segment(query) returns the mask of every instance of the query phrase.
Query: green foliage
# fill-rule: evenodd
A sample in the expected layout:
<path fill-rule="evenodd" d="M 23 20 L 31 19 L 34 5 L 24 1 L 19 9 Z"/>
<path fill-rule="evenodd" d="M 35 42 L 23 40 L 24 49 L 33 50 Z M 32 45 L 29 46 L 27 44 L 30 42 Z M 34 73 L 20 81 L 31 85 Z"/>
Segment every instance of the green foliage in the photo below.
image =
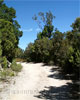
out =
<path fill-rule="evenodd" d="M 52 41 L 47 38 L 44 37 L 43 39 L 39 40 L 38 40 L 34 43 L 35 47 L 35 49 L 37 53 L 36 57 L 38 57 L 36 59 L 40 58 L 40 61 L 48 63 L 47 62 L 49 61 L 50 57 L 50 53 L 52 46 Z"/>
<path fill-rule="evenodd" d="M 42 32 L 39 32 L 37 35 L 37 39 L 40 40 L 38 39 L 42 39 Z"/>
<path fill-rule="evenodd" d="M 71 27 L 72 27 L 74 31 L 79 32 L 80 32 L 80 17 L 76 18 L 76 19 L 74 23 L 72 23 Z"/>
<path fill-rule="evenodd" d="M 2 39 L 1 35 L 2 37 L 1 33 L 0 31 L 0 58 L 2 54 L 1 42 L 1 37 Z"/>
<path fill-rule="evenodd" d="M 36 40 L 34 44 L 32 44 L 30 43 L 26 49 L 24 53 L 25 53 L 27 60 L 28 61 L 41 62 L 48 62 L 48 61 L 50 57 L 50 52 L 52 44 L 52 40 L 51 42 L 48 38 L 43 37 L 45 38 L 38 40 Z"/>
<path fill-rule="evenodd" d="M 6 80 L 10 77 L 14 76 L 15 74 L 12 70 L 8 69 L 4 69 L 6 70 L 0 71 L 0 80 Z"/>
<path fill-rule="evenodd" d="M 53 31 L 54 27 L 52 24 L 53 17 L 52 13 L 48 12 L 47 12 L 45 17 L 44 13 L 40 12 L 39 15 L 41 19 L 44 24 L 43 29 L 42 27 L 42 32 L 39 32 L 37 36 L 37 38 L 33 44 L 29 44 L 24 53 L 25 54 L 25 58 L 30 61 L 39 62 L 44 62 L 50 65 L 54 64 L 58 65 L 67 73 L 74 73 L 74 74 L 79 76 L 80 62 L 80 18 L 77 18 L 73 24 L 72 22 L 71 28 L 72 26 L 72 30 L 65 33 L 60 32 L 59 30 L 55 29 L 54 33 Z M 34 20 L 38 21 L 38 18 L 35 14 Z"/>
<path fill-rule="evenodd" d="M 0 33 L 0 64 L 1 66 L 1 62 L 2 56 L 1 58 L 2 54 L 2 50 L 1 41 L 1 31 Z"/>
<path fill-rule="evenodd" d="M 29 61 L 35 61 L 35 48 L 33 44 L 31 43 L 30 43 L 24 52 L 24 57 L 27 61 L 31 62 Z"/>
<path fill-rule="evenodd" d="M 75 63 L 76 61 L 75 66 L 80 67 L 80 50 L 77 50 L 76 54 L 75 52 L 75 59 L 76 57 L 75 61 Z"/>
<path fill-rule="evenodd" d="M 24 51 L 20 48 L 18 48 L 16 52 L 16 58 L 24 58 Z"/>
<path fill-rule="evenodd" d="M 4 69 L 6 69 L 8 66 L 6 57 L 4 56 L 2 59 L 2 60 L 1 64 Z"/>
<path fill-rule="evenodd" d="M 15 12 L 14 8 L 10 7 L 10 8 L 6 6 L 6 3 L 5 5 L 3 1 L 4 0 L 0 1 L 0 38 L 1 36 L 0 41 L 0 48 L 2 47 L 2 56 L 6 56 L 9 61 L 11 62 L 14 57 L 15 59 L 16 53 L 16 51 L 18 47 L 19 39 L 22 35 L 22 31 L 18 30 L 20 29 L 20 25 L 18 23 L 14 18 L 16 18 L 16 10 Z M 0 49 L 0 53 L 1 53 L 1 49 Z"/>
<path fill-rule="evenodd" d="M 21 64 L 17 64 L 16 72 L 20 72 L 22 68 L 22 65 Z"/>
<path fill-rule="evenodd" d="M 64 38 L 64 34 L 60 32 L 57 30 L 53 33 L 52 43 L 53 47 L 51 51 L 51 55 L 53 55 L 52 58 L 52 59 L 54 62 L 54 64 L 57 64 L 61 66 L 63 63 L 64 65 L 64 60 L 66 56 L 67 43 L 65 42 L 67 42 Z"/>
<path fill-rule="evenodd" d="M 16 45 L 17 41 L 15 35 L 14 36 L 13 26 L 11 22 L 3 20 L 0 20 L 1 23 L 0 28 L 1 26 L 1 30 L 0 30 L 2 34 L 2 43 L 1 41 L 2 49 L 2 56 L 6 56 L 9 61 L 11 61 L 15 56 L 16 49 Z"/>
<path fill-rule="evenodd" d="M 21 56 L 22 51 L 18 49 L 19 38 L 22 36 L 22 31 L 20 31 L 20 27 L 21 28 L 17 21 L 15 20 L 16 16 L 16 12 L 14 8 L 10 7 L 10 8 L 7 6 L 6 5 L 4 2 L 4 0 L 0 0 L 0 67 L 3 68 L 0 72 L 0 77 L 1 79 L 5 79 L 9 76 L 14 76 L 14 72 L 15 71 L 17 72 L 21 71 L 22 66 L 19 64 L 18 66 L 14 60 L 12 64 L 11 64 L 11 68 L 7 68 L 10 66 L 8 64 L 10 60 L 11 63 L 12 61 L 16 56 L 22 57 Z M 17 55 L 18 50 L 19 52 Z M 11 70 L 15 70 L 13 71 Z"/>
<path fill-rule="evenodd" d="M 46 37 L 51 38 L 53 30 L 53 26 L 51 25 L 47 26 L 45 25 L 41 35 L 43 37 L 41 38 Z"/>
<path fill-rule="evenodd" d="M 38 17 L 35 15 L 33 18 L 36 22 L 37 20 L 37 22 L 39 26 L 42 30 L 43 31 L 39 33 L 37 37 L 39 38 L 37 39 L 41 39 L 45 37 L 51 38 L 54 27 L 52 24 L 53 20 L 53 18 L 55 18 L 55 16 L 53 16 L 52 12 L 51 14 L 51 11 L 48 12 L 47 11 L 45 15 L 43 12 L 39 12 L 38 15 Z M 39 17 L 40 17 L 40 21 L 38 18 Z M 43 23 L 42 25 L 40 24 Z"/>
<path fill-rule="evenodd" d="M 11 69 L 16 72 L 20 72 L 22 68 L 21 64 L 17 64 L 15 60 L 14 59 L 11 65 Z"/>

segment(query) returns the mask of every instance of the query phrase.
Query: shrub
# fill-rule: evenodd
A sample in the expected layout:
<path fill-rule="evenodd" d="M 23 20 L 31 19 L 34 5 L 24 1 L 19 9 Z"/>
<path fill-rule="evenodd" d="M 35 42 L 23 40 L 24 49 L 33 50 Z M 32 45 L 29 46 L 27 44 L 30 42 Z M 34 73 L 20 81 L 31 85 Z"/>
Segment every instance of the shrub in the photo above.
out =
<path fill-rule="evenodd" d="M 17 68 L 16 71 L 19 72 L 21 71 L 22 67 L 22 65 L 21 64 L 17 64 Z"/>
<path fill-rule="evenodd" d="M 11 77 L 15 75 L 15 73 L 9 69 L 4 69 L 6 70 L 0 71 L 0 79 L 3 80 L 7 80 L 8 77 Z"/>
<path fill-rule="evenodd" d="M 2 60 L 1 64 L 3 68 L 7 68 L 8 64 L 7 66 L 7 58 L 4 56 L 2 59 Z"/>
<path fill-rule="evenodd" d="M 11 65 L 11 69 L 16 72 L 20 72 L 22 68 L 21 64 L 17 64 L 15 60 L 14 59 Z"/>

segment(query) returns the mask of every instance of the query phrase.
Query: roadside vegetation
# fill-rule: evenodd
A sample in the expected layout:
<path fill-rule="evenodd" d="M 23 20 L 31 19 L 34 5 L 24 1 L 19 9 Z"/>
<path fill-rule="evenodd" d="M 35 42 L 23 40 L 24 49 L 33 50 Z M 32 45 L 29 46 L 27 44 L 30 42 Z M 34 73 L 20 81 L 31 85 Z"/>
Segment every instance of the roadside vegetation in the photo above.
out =
<path fill-rule="evenodd" d="M 12 70 L 16 72 L 20 72 L 22 68 L 21 64 L 17 64 L 15 60 L 13 60 L 13 61 L 10 67 L 11 67 Z"/>
<path fill-rule="evenodd" d="M 0 70 L 4 70 L 3 71 L 3 72 L 1 71 L 1 74 L 5 74 L 7 70 L 11 70 L 11 73 L 17 72 L 21 71 L 21 65 L 17 65 L 16 62 L 24 61 L 31 62 L 42 62 L 49 65 L 57 65 L 67 74 L 73 74 L 78 77 L 79 77 L 80 65 L 80 17 L 76 18 L 74 22 L 71 25 L 71 27 L 72 29 L 66 32 L 61 32 L 56 28 L 54 27 L 53 22 L 55 18 L 52 13 L 51 11 L 45 13 L 41 12 L 38 13 L 38 15 L 33 16 L 33 20 L 35 20 L 38 24 L 41 31 L 37 33 L 37 39 L 33 42 L 35 43 L 29 43 L 24 52 L 21 48 L 18 47 L 20 37 L 22 36 L 22 31 L 20 31 L 21 26 L 18 23 L 16 19 L 15 21 L 16 15 L 16 11 L 11 6 L 10 8 L 5 5 L 7 4 L 4 4 L 3 0 L 1 0 L 0 3 Z M 11 74 L 9 75 L 13 75 L 15 74 Z M 14 60 L 15 59 L 17 60 Z"/>
<path fill-rule="evenodd" d="M 5 80 L 10 77 L 16 75 L 15 73 L 18 72 L 20 72 L 22 68 L 22 67 L 21 65 L 16 63 L 14 60 L 16 58 L 19 47 L 18 46 L 20 37 L 22 36 L 22 31 L 20 31 L 21 26 L 18 24 L 17 20 L 15 20 L 16 16 L 16 12 L 14 8 L 10 7 L 10 8 L 7 6 L 6 5 L 4 2 L 4 0 L 0 0 L 0 80 Z"/>
<path fill-rule="evenodd" d="M 51 11 L 45 12 L 47 13 L 40 12 L 36 15 L 33 16 L 33 20 L 36 21 L 40 29 L 41 30 L 37 33 L 37 37 L 35 41 L 34 39 L 34 43 L 29 43 L 24 52 L 18 45 L 19 44 L 19 40 L 22 36 L 23 32 L 20 30 L 21 26 L 19 24 L 16 19 L 16 12 L 14 8 L 10 7 L 7 6 L 4 2 L 4 0 L 0 0 L 0 81 L 7 81 L 12 78 L 11 77 L 15 76 L 20 72 L 22 68 L 21 64 L 16 63 L 19 62 L 32 62 L 37 63 L 42 62 L 45 64 L 50 65 L 53 67 L 51 71 L 53 73 L 55 70 L 53 66 L 53 65 L 57 66 L 62 70 L 60 70 L 63 76 L 71 76 L 72 74 L 72 77 L 67 77 L 74 83 L 70 83 L 76 87 L 76 91 L 74 89 L 72 90 L 73 87 L 71 86 L 70 85 L 71 89 L 75 97 L 76 92 L 79 95 L 80 93 L 78 88 L 80 85 L 79 86 L 80 80 L 79 74 L 80 70 L 80 17 L 76 18 L 74 22 L 70 24 L 72 29 L 66 32 L 60 32 L 53 24 L 54 19 L 55 21 L 55 16 L 53 15 Z M 43 95 L 47 91 L 41 91 L 42 95 L 43 96 L 37 96 L 40 97 L 45 96 L 47 99 L 46 95 Z M 36 72 L 38 71 L 34 71 L 35 69 L 29 73 L 30 74 L 32 73 L 33 76 L 37 77 L 37 76 L 31 72 Z M 58 92 L 59 88 L 60 87 L 56 88 L 53 87 L 53 90 Z M 52 89 L 50 88 L 52 87 L 51 85 L 48 93 L 50 93 Z M 53 79 L 53 75 L 52 75 L 45 77 L 52 77 Z M 20 78 L 21 81 L 26 77 L 22 77 L 23 79 Z M 67 89 L 62 86 L 63 90 L 65 89 Z M 60 91 L 59 96 L 61 92 L 61 87 L 60 89 Z M 60 74 L 56 74 L 57 77 Z M 30 77 L 34 79 L 38 79 L 36 78 Z M 25 72 L 26 76 L 28 75 Z M 41 77 L 43 77 L 44 73 Z M 68 94 L 67 90 L 66 93 Z M 22 82 L 20 82 L 21 85 Z M 39 77 L 40 79 L 40 74 Z M 30 80 L 31 83 L 31 78 Z M 27 82 L 26 80 L 25 83 Z M 42 82 L 45 83 L 47 82 Z M 23 87 L 25 86 L 24 84 Z M 51 93 L 50 96 L 51 98 Z M 26 71 L 28 71 L 27 69 Z M 49 94 L 48 95 L 49 98 Z"/>
<path fill-rule="evenodd" d="M 49 11 L 48 13 L 47 11 L 45 15 L 43 12 L 39 12 L 37 17 L 37 15 L 36 14 L 33 18 L 38 24 L 41 29 L 41 30 L 37 35 L 37 39 L 33 42 L 35 43 L 30 43 L 26 48 L 24 52 L 24 57 L 27 61 L 32 62 L 42 62 L 46 64 L 53 65 L 58 65 L 61 69 L 62 67 L 63 72 L 65 72 L 67 74 L 73 74 L 78 77 L 79 77 L 80 65 L 80 17 L 76 18 L 74 22 L 71 24 L 72 30 L 70 30 L 66 32 L 63 33 L 61 32 L 56 28 L 54 28 L 53 21 L 55 18 L 55 16 L 53 16 L 52 12 Z M 42 25 L 40 24 L 41 22 L 42 24 Z"/>

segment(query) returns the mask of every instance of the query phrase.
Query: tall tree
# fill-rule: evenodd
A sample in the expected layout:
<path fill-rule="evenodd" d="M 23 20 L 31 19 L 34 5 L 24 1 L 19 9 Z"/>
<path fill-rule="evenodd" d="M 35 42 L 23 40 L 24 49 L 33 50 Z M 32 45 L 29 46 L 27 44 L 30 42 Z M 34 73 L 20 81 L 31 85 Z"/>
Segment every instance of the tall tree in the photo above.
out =
<path fill-rule="evenodd" d="M 5 5 L 3 1 L 4 0 L 0 1 L 0 31 L 2 35 L 2 40 L 1 44 L 2 48 L 2 56 L 6 56 L 9 61 L 13 61 L 12 60 L 15 56 L 16 50 L 18 47 L 19 39 L 22 35 L 22 31 L 18 30 L 20 29 L 20 25 L 18 23 L 14 18 L 16 18 L 16 12 L 12 7 L 10 8 L 6 6 L 6 3 Z"/>
<path fill-rule="evenodd" d="M 2 51 L 1 44 L 1 31 L 0 33 L 0 62 L 1 60 Z"/>
<path fill-rule="evenodd" d="M 67 60 L 69 63 L 71 67 L 72 65 L 72 69 L 74 72 L 79 74 L 80 62 L 80 18 L 77 18 L 74 23 L 72 23 L 71 27 L 72 25 L 72 31 L 71 32 L 67 32 L 67 38 L 69 42 L 70 48 L 69 46 L 68 56 L 68 60 Z"/>
<path fill-rule="evenodd" d="M 52 24 L 53 20 L 53 18 L 54 18 L 56 17 L 52 15 L 54 14 L 51 13 L 51 11 L 48 12 L 47 11 L 45 15 L 43 12 L 39 12 L 37 17 L 36 14 L 33 18 L 36 22 L 37 20 L 37 22 L 39 26 L 39 28 L 43 29 L 42 30 L 42 32 L 38 33 L 38 38 L 41 38 L 46 37 L 51 38 L 54 27 Z M 42 26 L 41 24 L 42 22 Z M 39 17 L 40 17 L 40 18 L 39 19 Z"/>
<path fill-rule="evenodd" d="M 0 21 L 1 24 L 0 27 L 1 28 L 0 31 L 2 34 L 2 43 L 1 41 L 2 49 L 2 56 L 6 56 L 9 61 L 13 60 L 11 59 L 15 57 L 16 47 L 17 49 L 16 45 L 16 41 L 17 43 L 16 37 L 14 33 L 13 26 L 11 22 L 3 20 L 2 18 Z"/>

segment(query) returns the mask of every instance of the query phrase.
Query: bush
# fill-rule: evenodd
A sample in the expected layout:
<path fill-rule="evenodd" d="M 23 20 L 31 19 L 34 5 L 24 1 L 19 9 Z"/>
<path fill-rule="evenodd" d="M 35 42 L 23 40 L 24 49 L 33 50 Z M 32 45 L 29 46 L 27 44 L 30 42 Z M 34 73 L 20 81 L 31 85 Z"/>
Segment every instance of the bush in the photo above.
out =
<path fill-rule="evenodd" d="M 17 64 L 17 68 L 16 71 L 19 72 L 21 71 L 22 67 L 22 65 L 21 64 Z"/>
<path fill-rule="evenodd" d="M 7 80 L 8 77 L 11 77 L 15 75 L 15 73 L 9 69 L 4 69 L 6 70 L 0 71 L 0 79 L 3 80 Z"/>
<path fill-rule="evenodd" d="M 4 56 L 2 59 L 2 60 L 1 64 L 3 68 L 7 68 L 8 64 L 7 63 L 7 58 Z"/>
<path fill-rule="evenodd" d="M 22 68 L 21 64 L 17 64 L 15 60 L 14 59 L 11 65 L 11 69 L 16 72 L 20 72 Z"/>

